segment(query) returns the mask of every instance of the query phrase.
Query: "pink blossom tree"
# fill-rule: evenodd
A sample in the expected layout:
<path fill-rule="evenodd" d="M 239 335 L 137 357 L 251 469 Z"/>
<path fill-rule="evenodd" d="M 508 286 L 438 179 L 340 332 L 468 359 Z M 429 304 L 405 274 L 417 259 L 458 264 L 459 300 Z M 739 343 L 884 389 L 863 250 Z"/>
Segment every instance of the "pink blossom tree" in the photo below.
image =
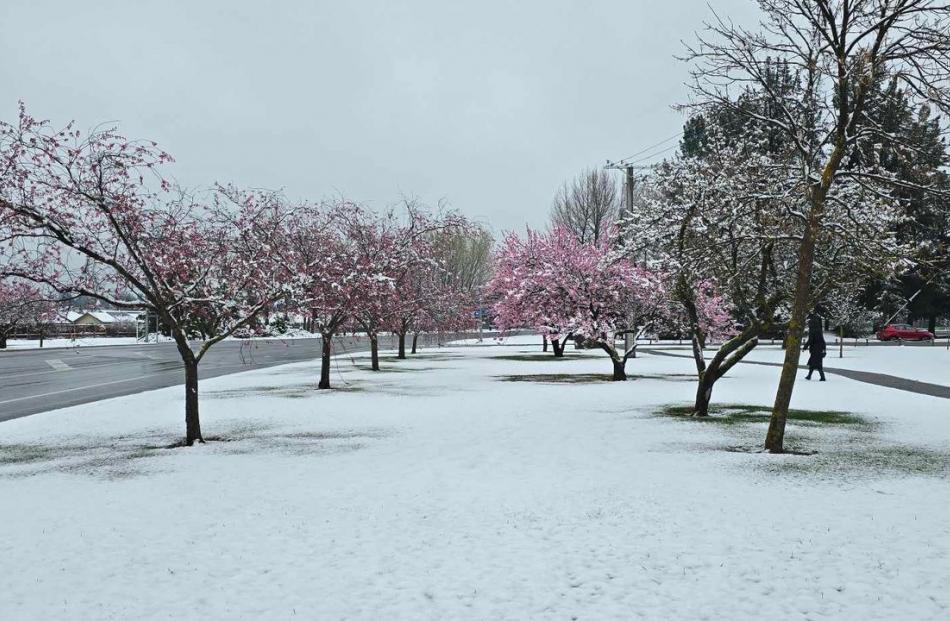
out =
<path fill-rule="evenodd" d="M 396 308 L 396 281 L 407 263 L 412 261 L 410 244 L 402 238 L 402 226 L 398 221 L 396 213 L 391 210 L 381 217 L 358 209 L 345 216 L 346 235 L 353 244 L 355 253 L 355 261 L 358 268 L 358 282 L 353 284 L 361 293 L 353 301 L 351 309 L 352 329 L 364 331 L 370 341 L 371 370 L 379 372 L 379 335 L 388 328 Z"/>
<path fill-rule="evenodd" d="M 490 267 L 490 250 L 493 240 L 490 234 L 480 226 L 458 216 L 453 216 L 444 225 L 426 233 L 425 249 L 435 268 L 429 274 L 430 280 L 421 315 L 414 326 L 411 353 L 417 353 L 418 336 L 422 333 L 433 333 L 438 337 L 443 334 L 454 333 L 476 329 L 478 324 L 475 317 L 475 310 Z"/>
<path fill-rule="evenodd" d="M 49 295 L 45 295 L 42 290 L 30 282 L 18 279 L 0 279 L 0 349 L 6 349 L 8 338 L 18 329 L 38 329 L 52 320 L 55 315 L 55 305 Z"/>
<path fill-rule="evenodd" d="M 460 314 L 467 312 L 460 301 L 467 298 L 455 280 L 450 262 L 449 245 L 460 235 L 466 235 L 475 228 L 467 219 L 455 213 L 432 215 L 411 202 L 405 204 L 409 217 L 401 233 L 405 259 L 402 263 L 396 277 L 390 328 L 398 340 L 397 358 L 406 359 L 406 337 L 413 333 L 413 351 L 418 333 L 428 330 L 439 331 L 461 323 Z"/>
<path fill-rule="evenodd" d="M 308 317 L 309 329 L 320 333 L 322 342 L 321 369 L 318 389 L 329 389 L 334 336 L 344 329 L 358 303 L 363 292 L 360 286 L 366 282 L 367 275 L 361 269 L 359 248 L 355 240 L 348 235 L 349 223 L 363 218 L 353 213 L 362 211 L 360 207 L 345 199 L 332 204 L 307 206 L 299 210 L 291 223 L 288 241 L 294 261 L 291 266 L 294 276 L 294 284 L 291 305 Z"/>
<path fill-rule="evenodd" d="M 524 240 L 512 234 L 507 237 L 497 258 L 495 276 L 488 288 L 498 300 L 494 307 L 498 323 L 504 329 L 528 325 L 533 326 L 551 339 L 556 355 L 563 355 L 564 339 L 571 334 L 590 346 L 601 348 L 612 360 L 614 381 L 626 380 L 625 365 L 635 350 L 635 346 L 617 349 L 616 338 L 629 333 L 637 333 L 667 309 L 663 279 L 659 273 L 640 266 L 613 251 L 609 234 L 586 245 L 566 229 L 557 227 L 547 234 L 528 231 Z"/>
<path fill-rule="evenodd" d="M 419 259 L 406 266 L 400 273 L 396 283 L 393 314 L 390 326 L 398 341 L 397 358 L 406 359 L 406 343 L 407 335 L 423 330 L 434 292 L 437 265 L 422 253 Z"/>
<path fill-rule="evenodd" d="M 462 225 L 463 220 L 455 215 L 433 217 L 407 202 L 405 215 L 391 209 L 381 217 L 345 199 L 332 204 L 300 209 L 292 224 L 289 242 L 296 260 L 293 305 L 309 317 L 308 324 L 322 335 L 323 346 L 319 389 L 331 388 L 332 340 L 335 335 L 348 329 L 365 331 L 370 339 L 372 369 L 379 370 L 378 337 L 381 332 L 391 330 L 400 335 L 400 357 L 405 357 L 405 337 L 424 317 L 433 295 L 434 274 L 438 271 L 438 262 L 432 257 L 429 236 L 439 230 Z"/>
<path fill-rule="evenodd" d="M 185 374 L 185 445 L 203 441 L 198 408 L 198 364 L 212 346 L 250 323 L 263 308 L 285 294 L 284 257 L 279 257 L 287 209 L 279 195 L 218 187 L 208 200 L 199 200 L 182 192 L 174 193 L 158 172 L 161 165 L 173 159 L 152 142 L 130 141 L 111 128 L 97 129 L 84 136 L 72 123 L 59 130 L 28 115 L 22 106 L 17 124 L 0 123 L 0 217 L 10 229 L 0 248 L 2 274 L 44 284 L 57 292 L 89 296 L 117 308 L 144 309 L 155 313 L 172 336 L 182 360 Z M 217 333 L 203 342 L 191 343 L 189 326 L 211 314 L 218 316 Z"/>
<path fill-rule="evenodd" d="M 576 327 L 571 320 L 573 310 L 569 301 L 555 295 L 548 289 L 549 285 L 563 276 L 563 270 L 550 246 L 548 236 L 529 229 L 524 239 L 513 233 L 507 234 L 495 258 L 494 276 L 486 288 L 489 298 L 495 300 L 492 309 L 496 326 L 503 331 L 524 327 L 533 327 L 552 343 L 554 357 L 564 356 L 564 347 Z"/>

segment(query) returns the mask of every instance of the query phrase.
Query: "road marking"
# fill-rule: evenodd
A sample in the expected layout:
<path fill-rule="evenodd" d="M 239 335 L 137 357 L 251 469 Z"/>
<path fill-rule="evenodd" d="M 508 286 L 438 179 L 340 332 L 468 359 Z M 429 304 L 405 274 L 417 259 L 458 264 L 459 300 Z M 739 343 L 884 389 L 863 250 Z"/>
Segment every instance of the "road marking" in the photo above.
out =
<path fill-rule="evenodd" d="M 137 352 L 130 352 L 130 355 L 155 361 L 164 361 L 169 359 L 167 358 L 155 353 Z"/>
<path fill-rule="evenodd" d="M 67 389 L 45 393 L 32 395 L 11 399 L 0 401 L 0 405 L 31 399 L 41 398 L 60 394 L 102 387 L 121 383 L 141 380 L 155 377 L 155 374 L 150 374 L 124 379 Z"/>
<path fill-rule="evenodd" d="M 72 367 L 71 367 L 59 359 L 48 359 L 44 361 L 51 367 L 55 370 L 59 371 L 66 370 L 72 370 Z"/>

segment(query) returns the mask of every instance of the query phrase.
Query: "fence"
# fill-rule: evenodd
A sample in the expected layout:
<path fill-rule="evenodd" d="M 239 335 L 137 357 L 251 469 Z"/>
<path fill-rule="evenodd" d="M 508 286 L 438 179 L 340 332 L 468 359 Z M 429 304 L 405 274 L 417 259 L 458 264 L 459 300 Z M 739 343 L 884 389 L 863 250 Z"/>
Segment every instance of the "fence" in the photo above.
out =
<path fill-rule="evenodd" d="M 57 339 L 72 339 L 92 337 L 115 337 L 136 336 L 135 324 L 95 325 L 90 325 L 66 323 L 58 323 L 39 326 L 31 326 L 26 329 L 20 329 L 13 332 L 8 338 L 22 340 Z"/>

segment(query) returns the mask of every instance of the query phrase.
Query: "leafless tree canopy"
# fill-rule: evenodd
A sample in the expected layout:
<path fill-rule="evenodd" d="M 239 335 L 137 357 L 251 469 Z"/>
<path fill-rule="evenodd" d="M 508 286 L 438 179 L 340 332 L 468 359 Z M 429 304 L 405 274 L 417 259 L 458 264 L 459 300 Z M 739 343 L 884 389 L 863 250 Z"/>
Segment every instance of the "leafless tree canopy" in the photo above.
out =
<path fill-rule="evenodd" d="M 830 186 L 832 178 L 819 179 L 825 171 L 840 174 L 838 160 L 850 143 L 881 131 L 865 114 L 865 105 L 872 82 L 886 76 L 896 79 L 907 91 L 946 114 L 950 114 L 950 3 L 939 0 L 757 0 L 764 17 L 757 31 L 747 30 L 718 15 L 695 46 L 688 47 L 687 59 L 694 62 L 692 89 L 700 106 L 712 103 L 734 107 L 742 114 L 755 114 L 736 106 L 738 92 L 750 86 L 769 96 L 775 114 L 756 116 L 758 120 L 787 135 L 813 178 Z M 779 61 L 799 74 L 802 90 L 780 92 L 768 72 Z M 822 170 L 830 159 L 835 170 Z"/>
<path fill-rule="evenodd" d="M 445 245 L 446 252 L 443 278 L 452 284 L 460 291 L 470 294 L 475 294 L 490 278 L 492 254 L 494 239 L 490 232 L 480 227 L 473 227 L 469 229 L 448 232 L 448 239 Z"/>
<path fill-rule="evenodd" d="M 572 181 L 563 185 L 554 198 L 551 217 L 553 224 L 561 226 L 571 231 L 584 243 L 597 241 L 607 228 L 617 220 L 620 202 L 618 186 L 608 171 L 596 169 L 587 169 Z"/>

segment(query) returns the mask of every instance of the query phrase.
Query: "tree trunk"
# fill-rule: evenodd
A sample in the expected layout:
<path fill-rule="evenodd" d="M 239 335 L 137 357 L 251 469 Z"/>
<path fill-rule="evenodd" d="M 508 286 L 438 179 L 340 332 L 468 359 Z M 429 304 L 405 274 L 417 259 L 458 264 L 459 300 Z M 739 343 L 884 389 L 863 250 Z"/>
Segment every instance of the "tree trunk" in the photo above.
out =
<path fill-rule="evenodd" d="M 397 359 L 406 359 L 406 332 L 399 332 L 398 335 L 398 350 Z"/>
<path fill-rule="evenodd" d="M 936 334 L 936 328 L 937 316 L 935 313 L 931 313 L 928 318 L 928 331 L 932 333 L 932 334 Z"/>
<path fill-rule="evenodd" d="M 560 339 L 552 339 L 551 343 L 553 350 L 554 357 L 559 358 L 564 356 L 564 349 L 566 344 L 566 340 L 562 342 Z"/>
<path fill-rule="evenodd" d="M 414 333 L 412 341 L 411 349 L 411 353 L 415 354 L 417 353 L 417 349 L 418 333 Z"/>
<path fill-rule="evenodd" d="M 765 449 L 772 453 L 784 453 L 784 433 L 791 399 L 801 354 L 801 346 L 804 323 L 809 304 L 811 279 L 813 267 L 817 233 L 820 225 L 820 205 L 813 205 L 810 211 L 808 223 L 805 229 L 799 252 L 799 263 L 791 314 L 787 329 L 785 356 L 765 443 Z"/>
<path fill-rule="evenodd" d="M 321 339 L 322 341 L 322 349 L 321 372 L 320 380 L 318 385 L 318 389 L 331 389 L 330 380 L 331 357 L 332 347 L 332 334 L 323 334 Z"/>
<path fill-rule="evenodd" d="M 185 406 L 186 432 L 186 438 L 185 442 L 187 446 L 192 446 L 195 442 L 204 443 L 201 433 L 199 414 L 198 391 L 198 363 L 191 356 L 192 360 L 185 360 L 185 382 L 186 402 Z"/>
<path fill-rule="evenodd" d="M 6 334 L 0 333 L 0 349 L 6 349 L 7 347 L 7 336 Z"/>
<path fill-rule="evenodd" d="M 697 389 L 694 410 L 694 416 L 699 417 L 705 417 L 709 415 L 709 406 L 715 381 L 714 374 L 703 373 L 697 385 Z"/>
<path fill-rule="evenodd" d="M 181 330 L 172 330 L 171 335 L 174 340 L 185 369 L 185 411 L 186 433 L 185 444 L 191 447 L 195 442 L 204 443 L 200 427 L 198 392 L 198 361 L 188 342 L 186 335 Z"/>
<path fill-rule="evenodd" d="M 611 358 L 613 368 L 612 381 L 626 381 L 627 377 L 625 371 L 625 358 L 619 355 L 615 347 L 608 343 L 600 342 L 600 348 L 604 350 Z"/>
<path fill-rule="evenodd" d="M 546 335 L 544 335 L 543 338 L 543 352 L 547 352 L 548 350 L 548 339 Z"/>
<path fill-rule="evenodd" d="M 380 371 L 379 360 L 378 335 L 374 334 L 370 336 L 371 354 L 371 370 L 376 371 Z"/>
<path fill-rule="evenodd" d="M 705 335 L 700 331 L 694 330 L 692 341 L 694 361 L 696 365 L 698 380 L 694 411 L 694 416 L 701 417 L 708 416 L 710 403 L 714 385 L 721 378 L 734 366 L 743 360 L 758 344 L 758 335 L 761 329 L 754 326 L 750 326 L 740 334 L 725 342 L 707 363 L 704 356 Z"/>
<path fill-rule="evenodd" d="M 612 381 L 626 381 L 627 377 L 625 371 L 625 362 L 622 358 L 616 357 L 612 357 L 613 371 Z"/>

